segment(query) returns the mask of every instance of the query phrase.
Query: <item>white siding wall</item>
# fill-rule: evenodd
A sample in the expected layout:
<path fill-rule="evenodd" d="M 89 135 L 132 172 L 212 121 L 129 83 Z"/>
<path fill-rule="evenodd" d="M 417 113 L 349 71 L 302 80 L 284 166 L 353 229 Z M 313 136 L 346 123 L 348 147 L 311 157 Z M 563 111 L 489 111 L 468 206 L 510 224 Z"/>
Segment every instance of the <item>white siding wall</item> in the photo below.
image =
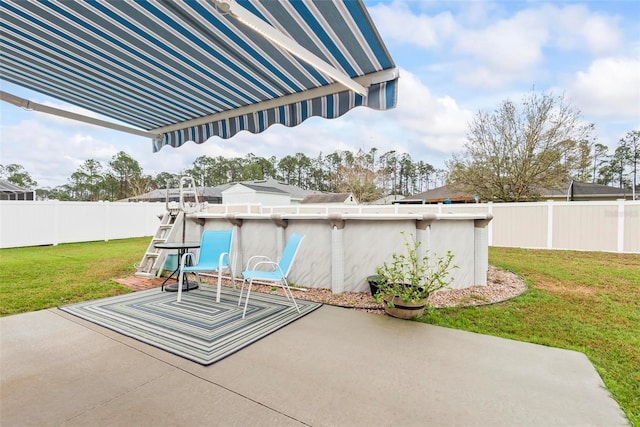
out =
<path fill-rule="evenodd" d="M 222 192 L 222 203 L 227 205 L 253 203 L 256 204 L 260 204 L 269 206 L 288 205 L 291 203 L 291 198 L 289 194 L 281 193 L 275 193 L 257 192 L 256 190 L 240 185 L 236 185 Z"/>

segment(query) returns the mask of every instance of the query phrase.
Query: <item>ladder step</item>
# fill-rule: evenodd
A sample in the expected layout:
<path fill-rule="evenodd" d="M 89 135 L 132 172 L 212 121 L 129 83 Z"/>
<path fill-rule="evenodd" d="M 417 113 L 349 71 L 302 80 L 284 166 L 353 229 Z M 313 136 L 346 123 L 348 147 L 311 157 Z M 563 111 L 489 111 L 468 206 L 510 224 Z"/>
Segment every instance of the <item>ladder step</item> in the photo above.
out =
<path fill-rule="evenodd" d="M 155 276 L 155 274 L 144 272 L 137 272 L 133 275 L 137 277 L 150 278 L 154 278 Z"/>
<path fill-rule="evenodd" d="M 178 215 L 171 215 L 170 212 L 166 212 L 162 217 L 155 234 L 152 238 L 147 250 L 143 256 L 139 266 L 137 266 L 135 276 L 150 278 L 157 277 L 163 270 L 163 265 L 165 258 L 166 251 L 155 248 L 155 244 L 162 242 L 166 242 L 170 235 L 173 231 Z"/>

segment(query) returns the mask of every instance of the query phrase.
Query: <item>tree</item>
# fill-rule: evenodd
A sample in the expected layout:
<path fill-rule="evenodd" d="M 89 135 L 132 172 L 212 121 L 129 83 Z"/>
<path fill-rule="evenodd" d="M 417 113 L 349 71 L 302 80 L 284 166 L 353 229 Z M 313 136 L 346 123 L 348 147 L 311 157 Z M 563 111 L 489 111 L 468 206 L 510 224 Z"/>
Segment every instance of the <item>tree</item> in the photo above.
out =
<path fill-rule="evenodd" d="M 294 180 L 296 169 L 297 171 L 297 162 L 295 157 L 289 155 L 282 158 L 278 163 L 279 176 L 288 184 L 294 185 L 298 184 Z"/>
<path fill-rule="evenodd" d="M 62 185 L 55 188 L 49 192 L 47 196 L 49 199 L 63 201 L 70 201 L 75 199 L 71 195 L 72 192 L 69 185 Z"/>
<path fill-rule="evenodd" d="M 151 181 L 151 186 L 155 189 L 177 188 L 179 185 L 179 175 L 173 174 L 166 172 L 161 172 Z"/>
<path fill-rule="evenodd" d="M 638 163 L 640 163 L 640 130 L 635 130 L 627 133 L 625 137 L 620 140 L 620 147 L 622 147 L 623 157 L 622 161 L 627 163 L 627 165 L 631 167 L 632 184 L 633 200 L 636 200 L 637 176 Z"/>
<path fill-rule="evenodd" d="M 227 181 L 226 172 L 226 165 L 221 165 L 219 161 L 221 157 L 215 159 L 208 156 L 199 156 L 194 162 L 192 168 L 186 170 L 184 174 L 191 176 L 199 186 L 212 186 L 228 182 Z M 176 188 L 179 183 L 179 177 L 175 186 Z"/>
<path fill-rule="evenodd" d="M 593 143 L 587 140 L 583 140 L 578 142 L 576 146 L 577 156 L 574 160 L 572 176 L 575 180 L 582 182 L 588 182 L 592 175 L 591 164 Z"/>
<path fill-rule="evenodd" d="M 0 165 L 0 177 L 20 187 L 27 189 L 33 189 L 37 186 L 37 182 L 31 178 L 29 174 L 24 168 L 24 167 L 18 164 L 10 164 L 5 166 Z"/>
<path fill-rule="evenodd" d="M 141 181 L 142 169 L 137 161 L 132 158 L 127 154 L 122 151 L 114 155 L 109 164 L 111 170 L 111 174 L 119 183 L 119 189 L 115 196 L 115 199 L 122 199 L 128 197 L 137 195 L 144 188 L 140 185 Z M 134 181 L 136 185 L 134 189 Z"/>
<path fill-rule="evenodd" d="M 100 188 L 103 179 L 102 172 L 102 165 L 98 160 L 90 159 L 81 164 L 77 171 L 72 174 L 69 180 L 70 182 L 69 186 L 72 190 L 73 198 L 76 200 L 96 201 L 101 199 Z"/>
<path fill-rule="evenodd" d="M 246 155 L 242 169 L 242 180 L 261 180 L 275 177 L 276 174 L 275 169 L 270 161 L 261 157 L 257 157 L 252 152 Z"/>
<path fill-rule="evenodd" d="M 403 195 L 409 195 L 414 192 L 417 185 L 417 176 L 415 164 L 413 162 L 410 155 L 407 153 L 405 153 L 400 156 L 399 163 L 400 168 L 399 173 L 399 183 L 400 190 Z"/>
<path fill-rule="evenodd" d="M 382 193 L 376 186 L 374 181 L 375 177 L 374 171 L 369 168 L 371 161 L 369 156 L 363 151 L 359 150 L 355 156 L 351 153 L 345 157 L 345 165 L 339 167 L 338 174 L 340 177 L 340 183 L 337 190 L 341 192 L 347 192 L 352 193 L 357 200 L 364 203 L 373 201 L 381 197 Z"/>
<path fill-rule="evenodd" d="M 324 164 L 326 165 L 328 178 L 329 181 L 327 191 L 336 191 L 340 183 L 339 169 L 342 165 L 342 157 L 339 152 L 336 151 L 325 156 Z"/>
<path fill-rule="evenodd" d="M 617 183 L 619 189 L 630 187 L 630 184 L 627 177 L 626 169 L 630 164 L 630 160 L 633 155 L 631 151 L 631 147 L 626 144 L 621 143 L 615 150 L 609 161 L 608 168 L 612 176 L 612 180 Z"/>
<path fill-rule="evenodd" d="M 322 152 L 321 151 L 316 159 L 312 159 L 311 163 L 309 180 L 310 182 L 310 188 L 314 189 L 318 191 L 329 191 L 330 181 L 330 176 L 329 172 L 325 168 L 325 162 L 323 158 Z"/>
<path fill-rule="evenodd" d="M 297 185 L 302 188 L 307 189 L 310 187 L 310 180 L 309 178 L 311 174 L 312 159 L 311 159 L 302 153 L 296 153 L 295 159 L 296 163 Z"/>
<path fill-rule="evenodd" d="M 423 161 L 418 161 L 416 165 L 416 169 L 418 176 L 418 187 L 417 192 L 420 193 L 425 191 L 429 189 L 429 184 L 432 180 L 435 173 L 435 168 L 430 164 L 426 163 Z"/>
<path fill-rule="evenodd" d="M 580 158 L 579 148 L 575 141 L 590 140 L 594 128 L 593 124 L 584 124 L 581 119 L 581 113 L 566 102 L 563 96 L 556 96 L 549 92 L 538 94 L 533 91 L 524 96 L 520 106 L 509 100 L 504 100 L 494 112 L 479 111 L 470 124 L 466 145 L 467 153 L 456 155 L 447 164 L 449 172 L 448 182 L 463 191 L 478 195 L 482 200 L 513 201 L 536 200 L 543 188 L 558 189 L 568 182 L 572 166 L 571 159 Z"/>
<path fill-rule="evenodd" d="M 593 150 L 593 177 L 592 182 L 595 183 L 597 182 L 596 179 L 598 173 L 603 164 L 607 162 L 608 156 L 608 147 L 602 144 L 596 143 Z"/>
<path fill-rule="evenodd" d="M 378 176 L 381 181 L 382 187 L 388 194 L 399 194 L 397 183 L 397 172 L 398 158 L 395 150 L 391 150 L 383 154 L 380 158 L 380 168 L 378 171 Z"/>

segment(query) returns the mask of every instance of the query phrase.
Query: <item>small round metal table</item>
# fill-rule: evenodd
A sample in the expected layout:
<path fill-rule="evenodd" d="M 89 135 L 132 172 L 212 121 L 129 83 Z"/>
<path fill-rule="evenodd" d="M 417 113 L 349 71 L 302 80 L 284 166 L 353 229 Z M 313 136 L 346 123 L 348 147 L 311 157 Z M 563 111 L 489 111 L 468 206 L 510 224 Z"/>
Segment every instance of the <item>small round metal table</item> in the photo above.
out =
<path fill-rule="evenodd" d="M 177 251 L 178 257 L 178 264 L 176 269 L 172 272 L 170 276 L 166 278 L 162 285 L 162 289 L 171 292 L 177 292 L 178 288 L 180 269 L 180 264 L 183 256 L 190 249 L 200 248 L 200 242 L 165 242 L 163 243 L 157 243 L 153 246 L 158 249 L 174 250 Z M 198 288 L 198 282 L 189 282 L 185 274 L 183 281 L 183 291 L 187 291 Z M 177 282 L 166 284 L 173 276 Z"/>

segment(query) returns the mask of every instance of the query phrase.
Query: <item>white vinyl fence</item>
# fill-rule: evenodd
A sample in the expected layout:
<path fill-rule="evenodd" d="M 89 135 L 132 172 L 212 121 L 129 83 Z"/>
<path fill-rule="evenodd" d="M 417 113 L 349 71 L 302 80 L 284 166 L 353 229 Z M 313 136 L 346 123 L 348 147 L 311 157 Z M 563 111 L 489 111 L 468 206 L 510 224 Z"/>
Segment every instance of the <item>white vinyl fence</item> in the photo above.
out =
<path fill-rule="evenodd" d="M 72 202 L 52 201 L 0 201 L 0 248 L 46 245 L 65 243 L 95 241 L 147 236 L 153 236 L 159 224 L 158 214 L 165 212 L 165 203 Z"/>
<path fill-rule="evenodd" d="M 249 206 L 250 211 L 258 213 L 306 213 L 331 211 L 362 214 L 389 213 L 491 213 L 494 217 L 488 228 L 488 241 L 491 246 L 640 253 L 640 201 L 619 201 L 594 202 L 556 202 L 481 204 L 364 206 L 309 205 L 275 206 Z M 158 215 L 164 212 L 164 203 L 145 203 L 0 201 L 0 248 L 4 248 L 114 239 L 154 235 L 159 223 Z M 210 205 L 210 211 L 229 210 L 235 212 L 246 210 L 247 206 Z"/>
<path fill-rule="evenodd" d="M 630 201 L 618 200 L 614 201 L 565 202 L 551 201 L 531 203 L 511 203 L 468 205 L 440 205 L 441 212 L 475 212 L 479 210 L 493 214 L 493 220 L 489 223 L 488 240 L 490 246 L 617 252 L 640 253 L 640 201 Z"/>

